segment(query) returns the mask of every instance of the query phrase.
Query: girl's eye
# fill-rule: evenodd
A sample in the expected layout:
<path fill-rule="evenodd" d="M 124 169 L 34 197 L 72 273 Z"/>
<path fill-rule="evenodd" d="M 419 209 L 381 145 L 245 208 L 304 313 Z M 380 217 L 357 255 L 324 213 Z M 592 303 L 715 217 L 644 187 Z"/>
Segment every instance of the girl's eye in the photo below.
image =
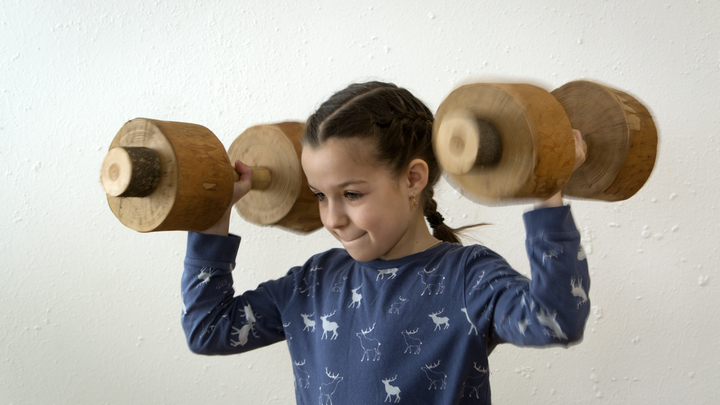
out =
<path fill-rule="evenodd" d="M 320 201 L 324 201 L 326 197 L 323 193 L 317 192 L 314 195 L 317 200 Z"/>
<path fill-rule="evenodd" d="M 345 192 L 345 197 L 350 200 L 353 201 L 358 199 L 362 197 L 362 194 L 360 193 L 353 192 L 347 191 L 349 192 Z"/>

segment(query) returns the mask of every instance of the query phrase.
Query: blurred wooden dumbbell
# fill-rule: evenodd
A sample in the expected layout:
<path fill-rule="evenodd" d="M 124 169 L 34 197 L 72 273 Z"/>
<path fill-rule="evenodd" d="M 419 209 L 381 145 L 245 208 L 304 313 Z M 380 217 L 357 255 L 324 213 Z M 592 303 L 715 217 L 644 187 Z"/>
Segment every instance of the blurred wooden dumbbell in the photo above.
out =
<path fill-rule="evenodd" d="M 322 226 L 316 200 L 308 187 L 300 165 L 300 139 L 305 124 L 293 122 L 254 126 L 246 130 L 233 142 L 228 155 L 222 144 L 212 132 L 200 125 L 138 118 L 127 122 L 116 135 L 102 164 L 101 179 L 111 210 L 124 225 L 139 232 L 167 231 L 172 230 L 202 231 L 217 223 L 232 202 L 233 182 L 240 178 L 230 161 L 239 160 L 253 168 L 252 190 L 236 204 L 236 209 L 246 220 L 261 225 L 276 225 L 297 232 L 310 232 Z"/>
<path fill-rule="evenodd" d="M 490 204 L 518 200 L 549 197 L 561 190 L 565 196 L 610 201 L 629 199 L 645 184 L 654 166 L 657 150 L 657 130 L 648 109 L 629 94 L 590 81 L 574 81 L 551 92 L 530 84 L 479 83 L 462 86 L 451 93 L 439 106 L 433 130 L 433 148 L 449 182 L 465 196 L 477 202 Z M 586 149 L 586 161 L 574 173 L 575 145 L 572 129 L 581 130 Z"/>

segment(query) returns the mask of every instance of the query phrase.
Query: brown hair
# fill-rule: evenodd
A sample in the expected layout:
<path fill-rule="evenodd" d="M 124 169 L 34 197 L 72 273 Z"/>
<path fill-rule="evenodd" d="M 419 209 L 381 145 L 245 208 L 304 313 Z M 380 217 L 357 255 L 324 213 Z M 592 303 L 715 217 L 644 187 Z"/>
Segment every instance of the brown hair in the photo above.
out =
<path fill-rule="evenodd" d="M 454 229 L 447 226 L 437 209 L 433 188 L 439 179 L 441 172 L 432 148 L 433 113 L 425 105 L 408 91 L 393 84 L 380 82 L 355 83 L 336 93 L 321 105 L 315 113 L 308 118 L 302 141 L 302 145 L 317 148 L 330 138 L 347 138 L 364 139 L 374 141 L 377 161 L 387 166 L 393 176 L 397 176 L 415 158 L 423 159 L 429 167 L 428 183 L 419 197 L 423 212 L 433 230 L 433 236 L 444 241 L 460 243 L 457 233 L 465 228 Z"/>

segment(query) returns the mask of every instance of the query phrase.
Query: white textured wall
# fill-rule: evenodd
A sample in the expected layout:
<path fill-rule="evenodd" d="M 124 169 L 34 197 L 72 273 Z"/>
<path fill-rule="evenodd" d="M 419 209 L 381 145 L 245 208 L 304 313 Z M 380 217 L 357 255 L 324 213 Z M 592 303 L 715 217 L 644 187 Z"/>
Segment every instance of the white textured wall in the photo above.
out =
<path fill-rule="evenodd" d="M 623 203 L 573 202 L 573 207 L 589 256 L 592 274 L 592 310 L 584 343 L 569 350 L 500 348 L 490 357 L 495 403 L 614 403 L 711 404 L 720 394 L 719 306 L 720 302 L 718 188 L 720 77 L 719 3 L 715 1 L 588 1 L 286 1 L 3 1 L 0 5 L 0 250 L 0 404 L 94 404 L 293 403 L 293 379 L 284 344 L 240 356 L 208 359 L 188 352 L 179 323 L 179 288 L 185 233 L 140 234 L 121 226 L 108 208 L 98 178 L 100 164 L 115 133 L 129 118 L 146 117 L 204 124 L 228 146 L 241 131 L 256 123 L 305 118 L 323 99 L 351 82 L 374 78 L 393 81 L 413 91 L 434 110 L 454 87 L 467 80 L 501 79 L 539 83 L 550 89 L 580 78 L 598 80 L 635 94 L 651 108 L 660 132 L 659 158 L 651 179 L 636 197 Z M 318 250 L 336 245 L 323 230 L 307 237 L 247 224 L 235 216 L 231 230 L 246 236 L 239 257 L 237 289 L 243 290 L 285 271 Z M 471 204 L 444 184 L 438 194 L 441 210 L 454 226 L 482 220 L 494 223 L 474 235 L 526 273 L 520 206 L 489 208 Z"/>

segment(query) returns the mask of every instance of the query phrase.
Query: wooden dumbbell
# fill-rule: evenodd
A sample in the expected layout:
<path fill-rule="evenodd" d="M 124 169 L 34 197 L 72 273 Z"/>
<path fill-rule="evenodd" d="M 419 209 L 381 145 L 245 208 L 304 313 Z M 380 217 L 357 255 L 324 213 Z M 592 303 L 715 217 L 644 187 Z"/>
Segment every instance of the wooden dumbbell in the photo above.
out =
<path fill-rule="evenodd" d="M 657 130 L 648 109 L 629 94 L 590 81 L 574 81 L 551 92 L 530 84 L 479 83 L 462 86 L 451 93 L 439 106 L 433 129 L 433 144 L 434 150 L 450 184 L 471 200 L 488 204 L 535 198 L 547 198 L 562 190 L 564 196 L 611 201 L 624 200 L 631 197 L 645 184 L 654 166 L 657 150 Z M 572 129 L 581 130 L 586 150 L 586 161 L 574 173 L 575 145 Z"/>
<path fill-rule="evenodd" d="M 212 132 L 200 125 L 138 118 L 130 121 L 122 127 L 112 142 L 101 168 L 101 182 L 111 209 L 117 218 L 126 226 L 140 232 L 179 230 L 202 231 L 217 223 L 232 202 L 233 182 L 240 178 L 230 161 L 239 160 L 253 168 L 252 190 L 236 204 L 236 210 L 248 221 L 262 225 L 277 225 L 292 231 L 304 233 L 313 231 L 322 226 L 316 200 L 308 187 L 300 165 L 300 139 L 305 124 L 293 122 L 253 126 L 242 133 L 231 145 L 228 156 L 222 144 Z"/>

